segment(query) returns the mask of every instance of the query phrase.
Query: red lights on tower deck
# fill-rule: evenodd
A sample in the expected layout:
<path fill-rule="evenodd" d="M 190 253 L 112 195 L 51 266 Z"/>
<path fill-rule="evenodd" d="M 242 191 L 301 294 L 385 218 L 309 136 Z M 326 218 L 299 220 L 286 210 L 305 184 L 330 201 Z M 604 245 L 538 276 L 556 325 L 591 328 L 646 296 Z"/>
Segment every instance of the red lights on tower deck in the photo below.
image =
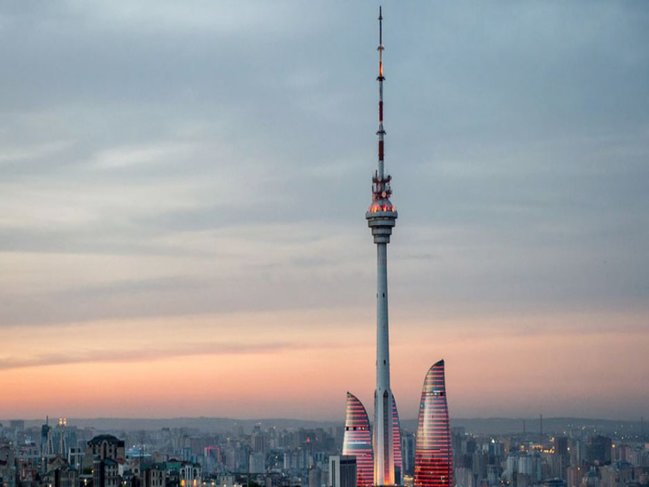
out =
<path fill-rule="evenodd" d="M 416 442 L 414 482 L 414 487 L 453 487 L 453 476 L 452 453 L 450 430 L 445 384 L 444 361 L 440 360 L 431 367 L 426 375 L 421 395 Z"/>
<path fill-rule="evenodd" d="M 368 211 L 371 213 L 386 212 L 394 212 L 395 210 L 394 206 L 388 201 L 387 204 L 381 204 L 378 202 L 374 202 L 370 207 Z"/>
<path fill-rule="evenodd" d="M 369 213 L 386 212 L 396 212 L 396 209 L 389 199 L 392 194 L 391 188 L 390 186 L 391 176 L 388 175 L 382 178 L 376 173 L 372 179 L 372 203 L 368 210 Z M 381 150 L 382 145 L 378 146 Z"/>

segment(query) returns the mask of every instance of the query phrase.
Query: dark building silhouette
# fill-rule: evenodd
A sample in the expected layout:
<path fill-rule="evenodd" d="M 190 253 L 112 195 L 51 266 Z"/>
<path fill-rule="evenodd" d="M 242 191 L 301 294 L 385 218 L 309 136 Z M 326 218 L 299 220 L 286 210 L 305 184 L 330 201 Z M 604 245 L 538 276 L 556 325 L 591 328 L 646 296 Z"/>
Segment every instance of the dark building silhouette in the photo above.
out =
<path fill-rule="evenodd" d="M 591 437 L 587 445 L 586 452 L 586 460 L 589 464 L 596 465 L 606 465 L 611 463 L 611 452 L 612 442 L 611 438 L 599 435 Z"/>
<path fill-rule="evenodd" d="M 329 456 L 329 478 L 328 487 L 357 487 L 356 481 L 357 479 L 357 458 L 353 456 Z"/>
<path fill-rule="evenodd" d="M 92 467 L 93 487 L 116 487 L 120 484 L 119 467 L 120 462 L 123 463 L 125 459 L 125 442 L 111 435 L 105 434 L 96 436 L 87 442 L 86 453 L 84 459 L 84 468 Z"/>

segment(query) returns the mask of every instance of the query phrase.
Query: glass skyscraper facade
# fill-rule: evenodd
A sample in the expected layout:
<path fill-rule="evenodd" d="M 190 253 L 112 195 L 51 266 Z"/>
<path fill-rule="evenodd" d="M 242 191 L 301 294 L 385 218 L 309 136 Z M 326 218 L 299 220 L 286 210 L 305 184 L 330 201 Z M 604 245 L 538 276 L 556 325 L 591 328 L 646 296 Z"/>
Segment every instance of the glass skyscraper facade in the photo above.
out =
<path fill-rule="evenodd" d="M 419 409 L 418 426 L 416 440 L 414 487 L 453 487 L 453 472 L 451 439 L 445 383 L 444 361 L 440 360 L 431 367 L 426 375 L 422 391 Z"/>
<path fill-rule="evenodd" d="M 357 487 L 372 487 L 374 484 L 374 463 L 372 441 L 369 419 L 365 408 L 361 402 L 352 394 L 347 392 L 345 427 L 343 445 L 343 456 L 356 456 Z"/>
<path fill-rule="evenodd" d="M 395 400 L 393 394 L 392 400 L 393 436 L 392 434 L 393 443 L 393 454 L 394 460 L 395 482 L 396 485 L 402 485 L 403 466 L 401 446 L 401 433 L 399 416 Z"/>

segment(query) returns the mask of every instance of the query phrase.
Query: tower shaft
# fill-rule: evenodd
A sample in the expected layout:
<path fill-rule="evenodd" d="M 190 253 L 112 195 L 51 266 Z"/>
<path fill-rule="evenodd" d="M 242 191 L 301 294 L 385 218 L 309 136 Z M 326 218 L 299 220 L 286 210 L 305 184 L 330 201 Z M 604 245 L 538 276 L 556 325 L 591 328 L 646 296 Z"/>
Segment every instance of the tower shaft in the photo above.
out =
<path fill-rule="evenodd" d="M 375 466 L 375 486 L 394 485 L 394 449 L 392 404 L 394 399 L 390 387 L 389 332 L 388 307 L 387 252 L 387 243 L 377 243 L 377 344 L 376 367 L 375 413 L 374 428 Z"/>
<path fill-rule="evenodd" d="M 377 389 L 390 390 L 390 371 L 389 348 L 388 298 L 387 261 L 387 243 L 378 243 L 377 246 L 377 348 L 376 381 Z"/>
<path fill-rule="evenodd" d="M 379 58 L 378 74 L 379 90 L 378 160 L 377 169 L 372 179 L 372 203 L 366 215 L 377 249 L 377 335 L 376 380 L 373 441 L 374 447 L 374 485 L 379 486 L 390 486 L 395 484 L 395 447 L 393 434 L 395 402 L 390 387 L 389 332 L 388 305 L 387 246 L 398 214 L 390 201 L 391 191 L 390 183 L 391 177 L 385 173 L 384 160 L 384 144 L 385 132 L 384 127 L 383 84 L 384 80 L 383 69 L 382 15 L 380 8 L 379 13 L 379 44 L 378 48 Z"/>

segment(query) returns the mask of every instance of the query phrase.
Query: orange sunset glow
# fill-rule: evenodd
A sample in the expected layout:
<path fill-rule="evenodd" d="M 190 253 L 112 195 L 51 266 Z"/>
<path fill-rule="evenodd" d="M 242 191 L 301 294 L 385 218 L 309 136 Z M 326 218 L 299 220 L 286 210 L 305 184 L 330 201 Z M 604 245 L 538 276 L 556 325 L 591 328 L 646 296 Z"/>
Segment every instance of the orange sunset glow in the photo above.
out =
<path fill-rule="evenodd" d="M 89 414 L 131 417 L 214 416 L 253 418 L 277 416 L 336 419 L 342 408 L 347 388 L 366 398 L 372 397 L 373 353 L 371 318 L 363 311 L 349 312 L 349 323 L 340 324 L 341 314 L 320 310 L 308 313 L 236 314 L 69 324 L 64 327 L 44 327 L 38 330 L 38 340 L 29 340 L 25 329 L 17 327 L 3 331 L 5 350 L 21 350 L 20 354 L 5 355 L 0 373 L 0 389 L 11 392 L 3 402 L 0 416 L 40 417 L 50 412 L 82 417 Z M 449 403 L 458 416 L 469 416 L 481 410 L 485 415 L 526 413 L 533 416 L 540 408 L 550 414 L 578 414 L 585 397 L 599 397 L 599 415 L 631 415 L 633 405 L 643 403 L 642 390 L 631 396 L 626 391 L 645 380 L 649 371 L 639 358 L 649 343 L 641 318 L 630 316 L 597 317 L 575 314 L 526 319 L 522 324 L 511 318 L 500 321 L 435 319 L 435 326 L 396 313 L 392 354 L 394 388 L 404 417 L 415 417 L 422 373 L 437 357 L 444 357 L 449 365 Z M 610 319 L 624 324 L 626 331 L 618 334 L 600 326 Z M 521 324 L 542 331 L 520 333 Z"/>

